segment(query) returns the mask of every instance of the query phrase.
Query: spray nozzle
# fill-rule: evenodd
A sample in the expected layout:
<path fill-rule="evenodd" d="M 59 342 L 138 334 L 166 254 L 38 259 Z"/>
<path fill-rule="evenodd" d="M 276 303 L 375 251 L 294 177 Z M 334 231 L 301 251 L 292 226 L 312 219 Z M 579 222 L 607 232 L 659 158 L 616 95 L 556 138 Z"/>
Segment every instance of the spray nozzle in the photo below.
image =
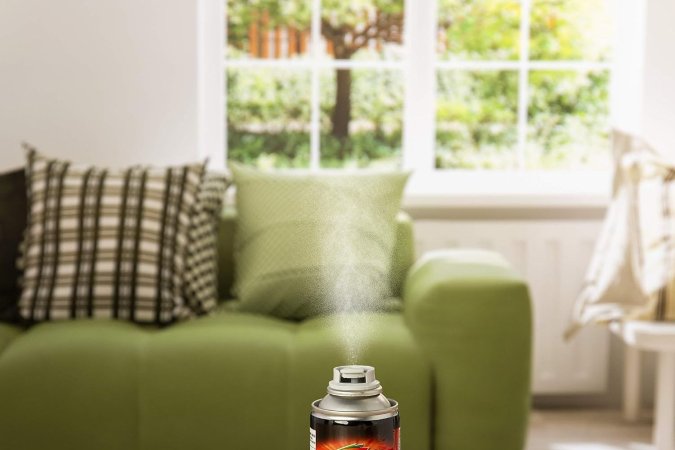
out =
<path fill-rule="evenodd" d="M 367 373 L 368 367 L 354 366 L 348 366 L 344 367 L 338 368 L 339 378 L 339 383 L 367 383 Z M 372 378 L 374 379 L 374 369 Z"/>
<path fill-rule="evenodd" d="M 342 383 L 350 383 L 354 384 L 361 383 L 365 383 L 367 378 L 363 377 L 351 377 L 353 378 L 341 376 L 340 381 Z"/>
<path fill-rule="evenodd" d="M 351 366 L 341 366 L 334 368 L 334 373 L 333 380 L 329 381 L 328 392 L 334 395 L 343 396 L 363 396 L 378 395 L 382 390 L 380 383 L 375 377 L 375 372 L 373 367 L 367 366 L 349 365 Z"/>

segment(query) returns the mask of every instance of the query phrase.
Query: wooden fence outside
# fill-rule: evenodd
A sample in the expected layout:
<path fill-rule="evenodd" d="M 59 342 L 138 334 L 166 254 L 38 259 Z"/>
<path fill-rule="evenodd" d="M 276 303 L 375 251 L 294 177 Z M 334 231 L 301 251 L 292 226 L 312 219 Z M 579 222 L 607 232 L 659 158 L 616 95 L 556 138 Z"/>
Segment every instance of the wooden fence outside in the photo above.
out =
<path fill-rule="evenodd" d="M 249 26 L 246 48 L 248 55 L 253 58 L 266 59 L 278 59 L 291 58 L 297 55 L 304 55 L 309 53 L 310 35 L 310 29 L 299 29 L 289 26 L 271 26 L 269 12 L 263 11 L 256 20 L 252 21 Z M 335 57 L 334 45 L 331 40 L 322 39 L 324 52 L 331 57 Z M 381 39 L 371 39 L 368 46 L 380 52 L 384 44 Z M 346 35 L 344 39 L 349 39 L 350 35 Z"/>

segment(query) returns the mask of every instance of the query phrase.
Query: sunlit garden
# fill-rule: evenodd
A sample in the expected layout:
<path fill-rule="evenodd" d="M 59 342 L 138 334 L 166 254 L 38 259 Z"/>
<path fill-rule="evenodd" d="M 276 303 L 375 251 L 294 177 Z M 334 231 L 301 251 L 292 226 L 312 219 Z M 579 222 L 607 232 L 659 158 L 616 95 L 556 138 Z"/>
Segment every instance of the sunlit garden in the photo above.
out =
<path fill-rule="evenodd" d="M 518 0 L 439 0 L 435 113 L 436 168 L 532 169 L 595 168 L 608 164 L 609 53 L 607 14 L 599 0 L 534 0 L 529 18 L 527 49 L 521 48 L 523 10 Z M 227 141 L 229 158 L 262 167 L 306 167 L 310 165 L 312 121 L 312 72 L 318 68 L 318 117 L 320 166 L 325 167 L 394 167 L 401 161 L 405 83 L 404 12 L 402 1 L 368 0 L 351 1 L 327 0 L 322 1 L 320 53 L 312 52 L 310 2 L 258 0 L 254 3 L 228 2 Z M 469 68 L 457 68 L 444 62 L 469 62 Z M 521 95 L 523 71 L 526 91 Z"/>

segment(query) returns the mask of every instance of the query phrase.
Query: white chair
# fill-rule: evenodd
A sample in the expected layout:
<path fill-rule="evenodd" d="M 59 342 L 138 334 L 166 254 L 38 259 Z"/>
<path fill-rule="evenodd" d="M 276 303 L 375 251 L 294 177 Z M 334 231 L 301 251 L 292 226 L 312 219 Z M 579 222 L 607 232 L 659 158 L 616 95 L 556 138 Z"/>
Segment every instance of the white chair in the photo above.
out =
<path fill-rule="evenodd" d="M 669 322 L 639 321 L 614 322 L 610 327 L 613 332 L 621 337 L 626 345 L 624 357 L 624 389 L 623 408 L 624 418 L 628 421 L 634 422 L 639 419 L 641 406 L 640 383 L 641 360 L 640 351 L 652 351 L 657 353 L 657 368 L 655 397 L 654 426 L 653 439 L 656 450 L 675 450 L 675 323 Z"/>
<path fill-rule="evenodd" d="M 629 421 L 638 421 L 640 410 L 640 351 L 652 351 L 657 353 L 658 365 L 656 387 L 654 442 L 657 450 L 675 450 L 675 162 L 665 159 L 639 138 L 616 131 L 613 142 L 615 169 L 612 201 L 588 272 L 584 289 L 577 300 L 574 316 L 575 321 L 568 331 L 568 338 L 581 326 L 591 323 L 609 323 L 612 331 L 623 339 L 626 345 L 624 373 L 624 416 Z"/>

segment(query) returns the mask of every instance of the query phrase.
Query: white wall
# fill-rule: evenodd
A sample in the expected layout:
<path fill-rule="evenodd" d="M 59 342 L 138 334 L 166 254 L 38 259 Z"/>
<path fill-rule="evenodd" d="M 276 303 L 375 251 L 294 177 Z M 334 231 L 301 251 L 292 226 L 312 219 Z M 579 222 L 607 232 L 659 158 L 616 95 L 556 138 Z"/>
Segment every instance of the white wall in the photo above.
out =
<path fill-rule="evenodd" d="M 671 0 L 649 0 L 647 4 L 646 41 L 644 67 L 644 82 L 642 116 L 642 127 L 643 133 L 647 140 L 661 152 L 675 158 L 675 16 L 675 3 Z"/>
<path fill-rule="evenodd" d="M 198 33 L 203 7 L 198 0 L 1 0 L 0 5 L 0 171 L 23 164 L 23 155 L 18 144 L 26 140 L 49 154 L 86 162 L 113 165 L 125 165 L 135 163 L 175 163 L 196 158 L 204 152 L 203 130 L 213 132 L 214 127 L 199 121 L 205 111 L 223 109 L 219 98 L 209 105 L 200 104 L 200 95 L 205 95 L 198 78 L 203 74 L 204 53 L 197 48 L 201 38 Z M 212 66 L 218 67 L 219 61 L 214 60 Z M 210 76 L 218 82 L 218 74 Z"/>

